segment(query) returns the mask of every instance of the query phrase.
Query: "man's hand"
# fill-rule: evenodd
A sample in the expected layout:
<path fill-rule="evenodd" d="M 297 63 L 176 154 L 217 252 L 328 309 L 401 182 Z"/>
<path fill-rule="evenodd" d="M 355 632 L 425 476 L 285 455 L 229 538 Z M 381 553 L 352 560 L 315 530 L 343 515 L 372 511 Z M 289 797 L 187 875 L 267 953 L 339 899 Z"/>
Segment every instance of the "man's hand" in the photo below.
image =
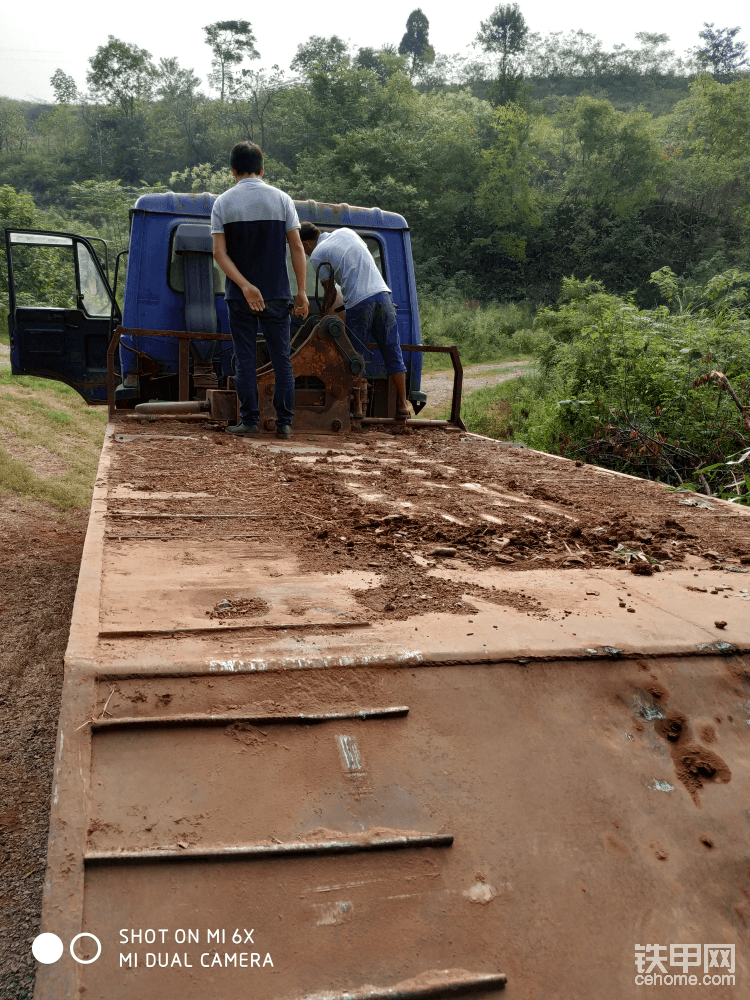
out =
<path fill-rule="evenodd" d="M 295 298 L 295 303 L 293 311 L 293 315 L 302 317 L 303 319 L 307 317 L 309 309 L 309 303 L 307 295 L 304 291 L 299 291 Z"/>
<path fill-rule="evenodd" d="M 249 308 L 253 312 L 261 312 L 265 310 L 265 303 L 259 289 L 255 286 L 249 283 L 244 283 L 241 287 L 243 294 Z"/>
<path fill-rule="evenodd" d="M 224 233 L 213 233 L 213 255 L 214 259 L 225 275 L 239 287 L 251 312 L 258 313 L 265 310 L 265 303 L 259 289 L 248 281 L 238 269 L 227 253 L 226 248 L 226 239 Z"/>

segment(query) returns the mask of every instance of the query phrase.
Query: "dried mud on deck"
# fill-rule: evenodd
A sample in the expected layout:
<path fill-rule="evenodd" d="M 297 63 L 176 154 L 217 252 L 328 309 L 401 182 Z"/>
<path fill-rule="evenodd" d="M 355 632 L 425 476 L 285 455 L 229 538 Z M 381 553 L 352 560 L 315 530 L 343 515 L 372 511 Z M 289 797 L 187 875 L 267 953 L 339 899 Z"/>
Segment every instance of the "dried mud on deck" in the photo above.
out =
<path fill-rule="evenodd" d="M 722 502 L 669 491 L 662 484 L 622 477 L 599 468 L 439 430 L 416 430 L 406 436 L 369 432 L 343 440 L 299 435 L 288 449 L 267 438 L 269 448 L 213 430 L 163 422 L 117 440 L 110 489 L 108 538 L 125 542 L 136 538 L 222 541 L 246 538 L 249 548 L 270 538 L 298 557 L 300 571 L 335 573 L 352 568 L 377 573 L 379 585 L 355 593 L 368 618 L 405 619 L 426 611 L 471 615 L 477 609 L 466 600 L 467 594 L 543 619 L 547 609 L 512 586 L 518 570 L 620 567 L 643 573 L 666 572 L 675 567 L 734 566 L 741 590 L 750 546 L 750 517 Z M 508 587 L 485 587 L 444 578 L 440 570 L 501 568 L 507 575 Z M 217 606 L 205 609 L 208 616 L 235 619 L 243 616 Z"/>

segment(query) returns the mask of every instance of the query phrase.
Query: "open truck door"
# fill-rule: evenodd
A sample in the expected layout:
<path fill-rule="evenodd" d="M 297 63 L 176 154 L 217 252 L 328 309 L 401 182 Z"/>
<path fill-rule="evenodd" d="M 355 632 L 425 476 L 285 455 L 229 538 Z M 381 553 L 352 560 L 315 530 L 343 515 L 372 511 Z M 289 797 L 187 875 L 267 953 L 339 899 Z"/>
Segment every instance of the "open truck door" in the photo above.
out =
<path fill-rule="evenodd" d="M 106 403 L 107 349 L 112 331 L 121 317 L 105 272 L 89 240 L 73 234 L 5 229 L 9 295 L 9 326 L 12 371 L 13 375 L 29 375 L 63 381 L 74 388 L 91 404 Z"/>

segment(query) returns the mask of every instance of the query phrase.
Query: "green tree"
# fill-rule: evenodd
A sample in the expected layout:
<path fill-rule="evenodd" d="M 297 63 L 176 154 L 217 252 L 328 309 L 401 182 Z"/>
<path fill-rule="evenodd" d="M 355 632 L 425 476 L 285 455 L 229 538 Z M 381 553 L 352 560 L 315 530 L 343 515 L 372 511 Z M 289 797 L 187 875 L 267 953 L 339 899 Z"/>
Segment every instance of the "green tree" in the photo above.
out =
<path fill-rule="evenodd" d="M 322 36 L 312 36 L 304 43 L 300 44 L 290 65 L 291 69 L 309 77 L 315 74 L 328 76 L 349 65 L 350 61 L 349 52 L 347 43 L 336 34 L 327 38 Z"/>
<path fill-rule="evenodd" d="M 399 45 L 398 51 L 400 55 L 411 57 L 411 71 L 412 75 L 418 74 L 424 66 L 435 61 L 435 52 L 429 41 L 429 20 L 419 7 L 409 14 L 406 24 L 406 31 Z"/>
<path fill-rule="evenodd" d="M 246 57 L 251 60 L 261 58 L 255 46 L 256 40 L 250 22 L 243 20 L 228 20 L 216 22 L 204 27 L 205 40 L 213 52 L 212 66 L 213 70 L 209 77 L 209 81 L 212 87 L 219 91 L 221 103 L 232 91 L 235 84 L 234 68 L 240 65 Z"/>
<path fill-rule="evenodd" d="M 119 107 L 123 114 L 129 118 L 135 117 L 139 103 L 150 98 L 153 90 L 156 70 L 150 60 L 152 55 L 146 50 L 120 40 L 110 34 L 106 45 L 99 46 L 96 53 L 89 61 L 91 68 L 87 73 L 87 81 L 95 98 L 103 100 L 107 104 Z"/>
<path fill-rule="evenodd" d="M 652 117 L 642 109 L 625 112 L 617 111 L 609 101 L 584 96 L 576 99 L 569 111 L 560 116 L 561 132 L 561 151 L 556 164 L 562 184 L 563 200 L 585 204 L 618 220 L 633 215 L 656 197 L 657 187 L 665 176 L 666 162 Z"/>
<path fill-rule="evenodd" d="M 369 71 L 376 74 L 381 85 L 385 85 L 389 78 L 398 72 L 406 72 L 408 57 L 399 54 L 394 45 L 385 45 L 378 49 L 366 46 L 359 49 L 353 63 L 355 68 Z"/>
<path fill-rule="evenodd" d="M 20 109 L 8 100 L 0 100 L 0 151 L 4 150 L 9 153 L 17 152 L 22 149 L 28 137 L 28 133 L 24 114 Z"/>
<path fill-rule="evenodd" d="M 55 95 L 55 101 L 59 104 L 68 104 L 75 103 L 78 96 L 77 86 L 73 77 L 67 74 L 59 67 L 54 73 L 50 79 Z"/>
<path fill-rule="evenodd" d="M 532 183 L 541 167 L 540 148 L 543 144 L 545 128 L 544 119 L 535 119 L 522 108 L 514 104 L 508 104 L 497 109 L 494 124 L 496 139 L 492 147 L 481 152 L 482 180 L 477 190 L 477 201 L 497 228 L 491 237 L 474 240 L 475 246 L 493 248 L 513 260 L 525 260 L 526 230 L 540 225 L 542 218 L 540 208 L 544 192 Z"/>
<path fill-rule="evenodd" d="M 11 185 L 0 185 L 0 232 L 7 228 L 33 229 L 37 227 L 39 214 L 31 195 L 26 192 L 17 192 Z M 0 316 L 5 327 L 4 319 L 7 315 L 9 303 L 8 296 L 6 254 L 5 239 L 0 242 Z"/>
<path fill-rule="evenodd" d="M 79 131 L 79 124 L 77 111 L 71 108 L 69 104 L 63 103 L 39 114 L 36 124 L 37 131 L 45 138 L 48 152 L 53 147 L 58 150 L 66 150 L 73 144 Z"/>
<path fill-rule="evenodd" d="M 199 79 L 192 69 L 180 67 L 177 57 L 161 58 L 156 71 L 156 93 L 159 97 L 168 102 L 174 102 L 186 96 L 191 97 L 195 94 L 200 84 Z"/>
<path fill-rule="evenodd" d="M 516 70 L 514 61 L 524 50 L 529 29 L 518 4 L 498 5 L 487 20 L 481 22 L 477 40 L 485 51 L 495 54 L 498 59 L 498 76 L 495 96 L 498 104 L 503 104 L 517 95 L 522 77 L 520 72 Z"/>
<path fill-rule="evenodd" d="M 242 70 L 242 79 L 237 91 L 237 100 L 233 109 L 233 119 L 244 128 L 246 138 L 260 144 L 261 148 L 265 149 L 267 141 L 269 119 L 272 117 L 274 100 L 278 92 L 285 84 L 284 73 L 278 65 L 273 65 L 270 70 L 261 69 L 257 71 L 246 69 Z"/>
<path fill-rule="evenodd" d="M 695 49 L 695 54 L 701 66 L 705 69 L 710 69 L 718 78 L 731 78 L 743 67 L 748 65 L 747 52 L 747 44 L 743 42 L 734 42 L 735 38 L 740 31 L 740 27 L 718 29 L 714 30 L 714 23 L 704 22 L 704 28 L 698 35 L 703 41 L 703 45 Z"/>

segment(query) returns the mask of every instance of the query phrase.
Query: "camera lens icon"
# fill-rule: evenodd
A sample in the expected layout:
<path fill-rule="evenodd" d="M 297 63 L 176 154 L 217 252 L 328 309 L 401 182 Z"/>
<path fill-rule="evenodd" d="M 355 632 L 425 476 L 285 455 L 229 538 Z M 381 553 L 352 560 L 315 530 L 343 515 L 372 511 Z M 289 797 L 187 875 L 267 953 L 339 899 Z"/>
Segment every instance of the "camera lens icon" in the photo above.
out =
<path fill-rule="evenodd" d="M 32 953 L 35 959 L 42 964 L 48 965 L 56 963 L 62 956 L 64 949 L 63 943 L 59 936 L 53 933 L 47 932 L 37 936 L 32 944 Z M 69 949 L 72 957 L 78 964 L 90 964 L 96 961 L 101 955 L 101 942 L 94 934 L 83 932 L 76 935 L 72 940 Z M 78 957 L 74 950 L 74 945 L 82 938 L 91 938 L 97 944 L 97 952 L 93 958 L 85 959 Z"/>

